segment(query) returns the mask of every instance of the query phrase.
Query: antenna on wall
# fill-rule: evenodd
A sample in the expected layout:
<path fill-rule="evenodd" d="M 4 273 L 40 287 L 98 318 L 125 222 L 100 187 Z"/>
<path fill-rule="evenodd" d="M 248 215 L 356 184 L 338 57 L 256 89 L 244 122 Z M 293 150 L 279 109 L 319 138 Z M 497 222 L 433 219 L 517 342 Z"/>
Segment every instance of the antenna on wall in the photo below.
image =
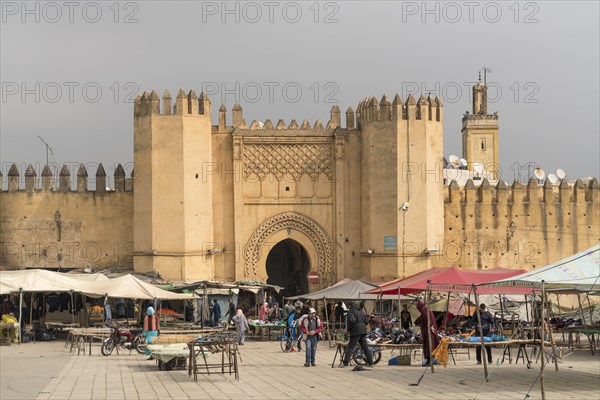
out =
<path fill-rule="evenodd" d="M 43 144 L 45 145 L 46 149 L 46 165 L 50 164 L 49 163 L 49 158 L 48 154 L 49 152 L 53 155 L 53 151 L 49 144 L 40 136 L 38 136 L 38 137 Z"/>
<path fill-rule="evenodd" d="M 556 174 L 560 180 L 564 179 L 567 175 L 565 171 L 559 168 L 560 169 L 557 169 Z"/>
<path fill-rule="evenodd" d="M 479 75 L 479 81 L 481 81 L 481 71 L 483 71 L 484 83 L 484 85 L 488 86 L 487 85 L 487 72 L 492 73 L 492 71 L 490 68 L 484 67 L 480 70 Z"/>

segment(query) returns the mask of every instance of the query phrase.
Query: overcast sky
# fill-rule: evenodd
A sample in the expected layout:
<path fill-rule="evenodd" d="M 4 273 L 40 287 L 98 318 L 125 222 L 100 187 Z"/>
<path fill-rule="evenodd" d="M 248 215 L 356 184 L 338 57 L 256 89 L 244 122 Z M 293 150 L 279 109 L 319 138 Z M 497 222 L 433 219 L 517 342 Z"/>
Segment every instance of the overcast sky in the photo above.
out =
<path fill-rule="evenodd" d="M 240 101 L 246 121 L 309 120 L 321 119 L 326 124 L 331 106 L 338 103 L 343 112 L 366 96 L 401 93 L 404 100 L 409 93 L 440 95 L 444 103 L 444 155 L 461 155 L 461 117 L 470 107 L 470 88 L 482 67 L 489 67 L 489 112 L 499 111 L 501 177 L 511 183 L 517 175 L 526 180 L 527 164 L 540 165 L 548 174 L 562 167 L 571 179 L 600 175 L 599 152 L 599 5 L 598 1 L 468 2 L 339 1 L 335 2 L 230 2 L 154 1 L 40 2 L 2 1 L 0 78 L 2 82 L 0 158 L 4 180 L 11 163 L 45 165 L 46 152 L 40 136 L 52 147 L 51 162 L 90 165 L 89 175 L 95 174 L 95 163 L 102 162 L 110 176 L 118 162 L 130 168 L 133 158 L 133 94 L 156 88 L 160 95 L 167 88 L 174 98 L 179 87 L 212 93 L 214 124 L 220 102 L 225 101 L 230 124 L 232 104 Z"/>

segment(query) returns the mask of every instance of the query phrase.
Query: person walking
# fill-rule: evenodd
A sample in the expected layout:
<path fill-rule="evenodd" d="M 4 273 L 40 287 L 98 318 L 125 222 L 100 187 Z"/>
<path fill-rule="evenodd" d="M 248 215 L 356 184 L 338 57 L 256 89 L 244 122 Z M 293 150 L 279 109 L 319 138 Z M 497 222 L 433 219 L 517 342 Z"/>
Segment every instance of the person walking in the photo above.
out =
<path fill-rule="evenodd" d="M 217 299 L 214 299 L 214 303 L 212 309 L 213 321 L 217 324 L 218 324 L 221 317 L 221 311 L 220 306 L 217 301 Z"/>
<path fill-rule="evenodd" d="M 304 366 L 307 367 L 311 366 L 316 366 L 315 358 L 318 340 L 319 335 L 323 329 L 323 325 L 320 319 L 316 314 L 316 310 L 310 307 L 308 316 L 303 319 L 300 325 L 301 331 L 306 335 L 305 342 L 306 353 Z"/>
<path fill-rule="evenodd" d="M 236 323 L 237 337 L 237 341 L 239 345 L 244 345 L 245 337 L 245 333 L 249 328 L 246 318 L 242 310 L 238 308 L 236 315 L 231 319 Z"/>
<path fill-rule="evenodd" d="M 421 332 L 423 343 L 423 357 L 424 359 L 422 365 L 425 366 L 429 365 L 430 358 L 432 358 L 431 353 L 437 346 L 439 342 L 437 331 L 437 326 L 434 314 L 420 299 L 417 303 L 417 308 L 421 314 L 420 321 Z"/>
<path fill-rule="evenodd" d="M 401 325 L 403 329 L 407 330 L 413 325 L 412 318 L 410 312 L 408 312 L 407 306 L 406 304 L 401 307 L 403 308 L 400 315 Z"/>
<path fill-rule="evenodd" d="M 228 324 L 230 324 L 235 316 L 236 314 L 236 309 L 232 299 L 230 297 L 229 302 L 229 304 L 227 314 L 226 312 L 225 317 L 229 316 L 228 319 Z"/>
<path fill-rule="evenodd" d="M 485 304 L 481 303 L 479 307 L 480 323 L 475 315 L 473 328 L 476 330 L 473 336 L 481 337 L 480 336 L 482 330 L 484 336 L 488 336 L 495 331 L 495 320 L 493 316 L 487 308 Z M 482 364 L 482 352 L 481 345 L 476 347 L 476 356 L 477 364 Z M 487 355 L 488 363 L 493 363 L 492 355 L 491 346 L 484 346 L 486 350 Z M 480 329 L 480 324 L 481 326 L 481 332 Z"/>
<path fill-rule="evenodd" d="M 354 301 L 350 309 L 347 314 L 347 330 L 349 334 L 349 341 L 341 363 L 338 367 L 345 367 L 349 365 L 350 359 L 357 343 L 359 344 L 367 358 L 367 366 L 373 366 L 373 359 L 372 354 L 368 346 L 366 341 L 368 318 L 362 309 L 359 301 Z"/>

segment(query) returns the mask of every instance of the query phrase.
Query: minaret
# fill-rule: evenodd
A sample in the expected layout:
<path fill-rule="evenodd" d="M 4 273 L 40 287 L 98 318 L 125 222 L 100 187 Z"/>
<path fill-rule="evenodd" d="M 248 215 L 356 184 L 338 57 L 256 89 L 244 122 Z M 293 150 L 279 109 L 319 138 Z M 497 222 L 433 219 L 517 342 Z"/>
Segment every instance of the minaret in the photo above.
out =
<path fill-rule="evenodd" d="M 487 91 L 486 72 L 492 72 L 488 69 L 484 68 L 484 82 L 481 81 L 481 72 L 479 78 L 479 82 L 473 86 L 473 101 L 472 114 L 467 113 L 463 116 L 462 123 L 462 146 L 463 158 L 467 160 L 469 170 L 473 172 L 473 167 L 474 163 L 482 164 L 486 171 L 492 173 L 492 179 L 498 179 L 498 133 L 499 129 L 497 113 L 492 114 L 488 114 L 487 99 Z"/>

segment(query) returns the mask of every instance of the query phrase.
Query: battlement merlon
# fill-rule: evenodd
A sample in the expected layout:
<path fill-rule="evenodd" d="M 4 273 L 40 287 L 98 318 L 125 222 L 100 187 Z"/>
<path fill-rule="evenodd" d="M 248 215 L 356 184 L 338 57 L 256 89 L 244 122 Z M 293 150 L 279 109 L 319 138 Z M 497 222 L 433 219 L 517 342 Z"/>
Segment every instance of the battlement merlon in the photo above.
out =
<path fill-rule="evenodd" d="M 356 124 L 359 129 L 363 126 L 370 123 L 375 122 L 406 120 L 420 120 L 443 123 L 443 104 L 439 97 L 432 98 L 429 94 L 426 98 L 422 94 L 417 102 L 411 93 L 403 103 L 399 94 L 396 94 L 392 102 L 389 101 L 387 95 L 384 94 L 379 101 L 375 96 L 365 98 L 359 102 L 356 111 Z"/>
<path fill-rule="evenodd" d="M 451 181 L 446 190 L 445 203 L 466 203 L 501 204 L 501 203 L 538 205 L 541 203 L 554 204 L 587 203 L 594 204 L 597 208 L 600 203 L 600 184 L 597 178 L 578 179 L 570 185 L 566 180 L 562 180 L 560 184 L 552 184 L 548 177 L 540 186 L 535 178 L 531 178 L 525 186 L 517 179 L 509 187 L 504 180 L 497 181 L 496 185 L 492 186 L 486 177 L 477 187 L 472 179 L 468 179 L 466 184 L 461 188 L 455 179 Z M 502 216 L 498 215 L 497 219 L 502 219 Z"/>
<path fill-rule="evenodd" d="M 17 163 L 13 163 L 8 173 L 8 181 L 7 192 L 25 192 L 30 194 L 39 192 L 82 193 L 91 193 L 104 194 L 108 192 L 126 192 L 133 191 L 133 169 L 129 178 L 128 178 L 122 165 L 118 164 L 114 173 L 114 189 L 108 188 L 106 182 L 107 175 L 101 162 L 99 163 L 95 174 L 95 190 L 88 190 L 88 173 L 84 164 L 78 165 L 74 190 L 73 187 L 72 171 L 73 165 L 64 165 L 58 170 L 54 165 L 55 171 L 48 165 L 45 165 L 41 173 L 41 179 L 38 179 L 38 173 L 32 164 L 28 165 L 24 175 L 25 188 L 21 188 L 21 174 L 16 164 Z"/>
<path fill-rule="evenodd" d="M 165 90 L 162 97 L 162 108 L 161 101 L 155 89 L 150 93 L 145 92 L 141 95 L 136 96 L 134 102 L 134 116 L 137 118 L 142 117 L 146 117 L 154 115 L 171 116 L 194 115 L 199 115 L 211 117 L 212 103 L 206 94 L 202 92 L 199 97 L 192 89 L 186 94 L 183 89 L 179 89 L 174 106 L 172 103 L 172 97 L 168 90 Z"/>
<path fill-rule="evenodd" d="M 443 122 L 443 106 L 440 97 L 420 96 L 418 103 L 411 94 L 403 103 L 398 93 L 391 103 L 384 93 L 380 101 L 373 97 L 367 97 L 361 101 L 355 111 L 350 106 L 346 112 L 346 130 L 360 130 L 364 124 L 372 122 L 407 120 L 428 120 L 434 122 Z M 135 118 L 157 115 L 169 116 L 176 115 L 202 115 L 211 117 L 211 111 L 212 103 L 206 94 L 202 93 L 198 97 L 192 89 L 186 94 L 183 89 L 180 89 L 173 106 L 171 94 L 165 89 L 162 98 L 162 105 L 156 90 L 136 96 L 134 103 L 134 114 Z M 226 126 L 226 117 L 227 109 L 224 104 L 220 107 L 218 124 L 214 127 L 213 132 L 228 132 L 236 128 L 243 129 L 271 129 L 267 121 L 261 126 L 253 122 L 249 127 L 243 117 L 243 110 L 241 105 L 237 103 L 232 107 L 232 127 Z M 333 105 L 330 111 L 330 118 L 325 129 L 334 129 L 342 125 L 341 111 L 338 105 Z M 311 129 L 310 124 L 304 123 L 299 127 L 296 120 L 292 120 L 287 129 Z M 286 129 L 280 119 L 275 129 L 280 130 Z M 313 129 L 319 129 L 321 124 L 317 120 Z"/>

